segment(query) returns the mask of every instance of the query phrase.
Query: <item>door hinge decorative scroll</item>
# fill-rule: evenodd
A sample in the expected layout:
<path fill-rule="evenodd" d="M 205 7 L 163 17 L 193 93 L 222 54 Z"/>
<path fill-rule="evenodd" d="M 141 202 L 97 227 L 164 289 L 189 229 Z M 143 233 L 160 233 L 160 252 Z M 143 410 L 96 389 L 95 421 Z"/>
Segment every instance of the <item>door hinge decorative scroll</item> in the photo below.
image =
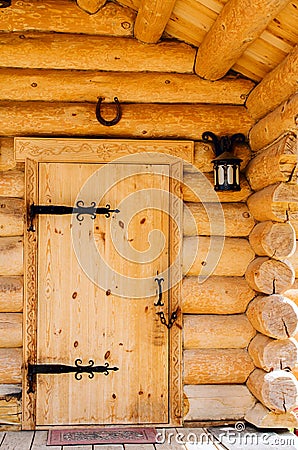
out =
<path fill-rule="evenodd" d="M 89 359 L 89 365 L 84 366 L 81 359 L 75 359 L 75 366 L 66 365 L 60 364 L 28 364 L 28 369 L 27 373 L 28 381 L 28 389 L 27 393 L 35 393 L 34 386 L 36 382 L 36 374 L 56 374 L 71 373 L 75 373 L 75 380 L 82 380 L 82 373 L 88 373 L 88 377 L 91 379 L 94 378 L 94 373 L 102 373 L 107 376 L 110 371 L 117 371 L 120 369 L 117 367 L 109 367 L 109 363 L 107 362 L 102 366 L 94 366 L 94 361 Z"/>
<path fill-rule="evenodd" d="M 83 200 L 78 200 L 75 207 L 70 206 L 58 205 L 35 205 L 33 202 L 29 207 L 28 217 L 29 219 L 29 226 L 28 231 L 35 231 L 33 221 L 36 216 L 41 214 L 46 215 L 59 215 L 76 214 L 76 219 L 81 223 L 84 219 L 83 215 L 90 215 L 91 219 L 95 219 L 97 215 L 105 215 L 106 219 L 110 217 L 111 213 L 117 213 L 121 212 L 117 209 L 112 209 L 108 203 L 105 207 L 96 207 L 96 202 L 91 202 L 91 206 L 85 206 Z"/>

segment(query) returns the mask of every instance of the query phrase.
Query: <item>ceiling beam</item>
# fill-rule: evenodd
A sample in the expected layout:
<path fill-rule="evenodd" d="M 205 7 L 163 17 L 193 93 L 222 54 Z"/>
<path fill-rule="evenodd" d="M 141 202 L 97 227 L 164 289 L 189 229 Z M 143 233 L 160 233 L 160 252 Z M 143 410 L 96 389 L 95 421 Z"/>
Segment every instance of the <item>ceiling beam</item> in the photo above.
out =
<path fill-rule="evenodd" d="M 139 40 L 146 43 L 155 43 L 159 40 L 162 35 L 170 17 L 175 4 L 177 0 L 142 0 L 136 19 L 134 27 L 134 36 Z"/>
<path fill-rule="evenodd" d="M 217 80 L 224 76 L 251 43 L 260 36 L 272 19 L 288 4 L 288 0 L 229 0 L 225 5 L 215 22 L 207 34 L 198 50 L 195 66 L 195 72 L 203 78 L 211 80 Z"/>
<path fill-rule="evenodd" d="M 252 91 L 248 97 L 246 105 L 253 118 L 257 120 L 263 117 L 296 92 L 298 88 L 298 44 L 293 50 L 277 67 L 267 74 L 264 78 Z"/>
<path fill-rule="evenodd" d="M 107 0 L 76 0 L 76 4 L 84 11 L 91 15 L 97 13 L 101 7 L 102 8 L 105 5 L 106 1 Z"/>

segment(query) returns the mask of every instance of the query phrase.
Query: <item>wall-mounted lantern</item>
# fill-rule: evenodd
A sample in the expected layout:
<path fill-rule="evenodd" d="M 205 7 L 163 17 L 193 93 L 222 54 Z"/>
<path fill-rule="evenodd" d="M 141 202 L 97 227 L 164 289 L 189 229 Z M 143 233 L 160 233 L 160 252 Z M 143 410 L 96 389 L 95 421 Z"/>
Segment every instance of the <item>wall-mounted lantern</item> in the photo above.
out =
<path fill-rule="evenodd" d="M 233 155 L 232 151 L 235 143 L 245 143 L 245 136 L 240 133 L 229 136 L 225 136 L 217 137 L 213 132 L 205 131 L 202 136 L 203 141 L 212 141 L 214 145 L 214 150 L 216 158 L 212 160 L 214 167 L 214 187 L 215 191 L 240 191 L 240 167 L 241 159 Z"/>

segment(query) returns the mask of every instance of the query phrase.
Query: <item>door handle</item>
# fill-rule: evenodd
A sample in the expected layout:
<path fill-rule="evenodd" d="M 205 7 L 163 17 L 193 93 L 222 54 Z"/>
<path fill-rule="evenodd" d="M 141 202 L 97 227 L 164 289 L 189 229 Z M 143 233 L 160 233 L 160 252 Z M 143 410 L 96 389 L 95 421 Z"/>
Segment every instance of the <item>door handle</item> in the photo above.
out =
<path fill-rule="evenodd" d="M 159 291 L 158 296 L 158 300 L 155 304 L 154 302 L 154 306 L 164 306 L 164 303 L 162 301 L 162 285 L 161 285 L 164 280 L 164 278 L 155 278 L 155 280 L 158 284 L 158 289 Z"/>

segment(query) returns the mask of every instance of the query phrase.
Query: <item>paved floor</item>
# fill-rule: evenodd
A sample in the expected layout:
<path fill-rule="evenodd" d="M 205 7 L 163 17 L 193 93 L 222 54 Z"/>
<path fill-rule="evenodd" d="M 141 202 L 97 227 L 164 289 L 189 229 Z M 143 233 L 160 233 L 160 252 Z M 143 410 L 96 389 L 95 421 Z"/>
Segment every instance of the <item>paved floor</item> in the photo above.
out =
<path fill-rule="evenodd" d="M 247 427 L 243 430 L 238 430 L 232 427 L 194 428 L 184 428 L 158 429 L 157 439 L 158 443 L 150 444 L 98 445 L 47 446 L 47 431 L 0 432 L 0 450 L 111 450 L 256 450 L 294 450 L 298 449 L 298 438 L 291 433 L 285 431 L 277 432 L 278 431 L 257 430 L 251 427 Z"/>

